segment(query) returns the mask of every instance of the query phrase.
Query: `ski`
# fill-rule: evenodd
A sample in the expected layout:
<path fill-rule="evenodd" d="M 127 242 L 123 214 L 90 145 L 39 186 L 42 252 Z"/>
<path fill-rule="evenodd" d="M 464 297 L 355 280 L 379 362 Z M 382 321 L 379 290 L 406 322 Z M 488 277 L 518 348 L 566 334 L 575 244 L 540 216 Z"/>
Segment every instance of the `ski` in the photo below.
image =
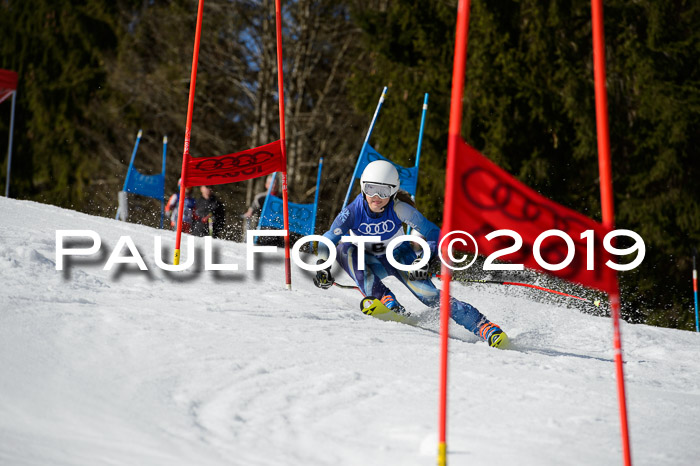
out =
<path fill-rule="evenodd" d="M 435 331 L 428 328 L 419 326 L 420 319 L 416 316 L 407 311 L 401 312 L 396 312 L 388 308 L 378 299 L 372 296 L 367 296 L 361 300 L 360 307 L 361 311 L 365 314 L 384 321 L 397 322 L 409 325 L 431 331 Z M 512 349 L 508 336 L 503 332 L 499 328 L 499 332 L 491 336 L 486 342 L 489 346 L 500 349 Z"/>
<path fill-rule="evenodd" d="M 378 299 L 371 296 L 367 296 L 361 300 L 360 307 L 361 311 L 366 315 L 368 315 L 384 321 L 391 321 L 414 325 L 418 324 L 418 318 L 407 311 L 402 313 L 398 313 L 388 308 Z"/>

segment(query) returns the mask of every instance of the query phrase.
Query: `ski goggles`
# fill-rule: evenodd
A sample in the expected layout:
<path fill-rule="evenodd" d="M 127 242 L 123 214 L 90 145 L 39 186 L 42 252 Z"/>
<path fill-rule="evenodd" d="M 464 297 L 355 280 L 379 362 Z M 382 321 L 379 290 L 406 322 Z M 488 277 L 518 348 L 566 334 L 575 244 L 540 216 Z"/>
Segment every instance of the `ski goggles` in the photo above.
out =
<path fill-rule="evenodd" d="M 389 198 L 392 194 L 392 190 L 396 187 L 390 185 L 365 182 L 363 188 L 363 192 L 367 195 L 371 197 L 377 196 L 383 199 Z"/>

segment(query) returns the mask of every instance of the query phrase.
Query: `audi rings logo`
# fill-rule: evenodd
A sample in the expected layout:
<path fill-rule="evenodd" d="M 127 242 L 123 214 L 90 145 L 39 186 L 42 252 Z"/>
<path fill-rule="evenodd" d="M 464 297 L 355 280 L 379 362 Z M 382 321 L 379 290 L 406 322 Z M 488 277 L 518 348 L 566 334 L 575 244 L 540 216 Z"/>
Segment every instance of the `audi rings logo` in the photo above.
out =
<path fill-rule="evenodd" d="M 228 156 L 213 158 L 209 158 L 195 165 L 195 168 L 204 172 L 210 172 L 225 169 L 237 168 L 242 169 L 258 165 L 267 161 L 274 157 L 274 154 L 268 151 L 261 151 L 253 153 L 246 153 L 235 156 Z"/>
<path fill-rule="evenodd" d="M 502 215 L 514 221 L 526 223 L 537 221 L 551 228 L 571 232 L 578 226 L 582 231 L 588 227 L 578 219 L 570 216 L 562 217 L 552 208 L 544 204 L 536 202 L 515 185 L 505 183 L 495 174 L 483 167 L 475 167 L 462 174 L 462 191 L 465 198 L 472 204 L 484 211 L 497 211 Z M 574 236 L 574 241 L 585 246 L 585 242 Z"/>
<path fill-rule="evenodd" d="M 221 178 L 226 179 L 233 179 L 243 175 L 248 176 L 254 175 L 262 173 L 266 163 L 275 158 L 275 154 L 265 150 L 254 152 L 244 153 L 237 155 L 222 156 L 209 158 L 199 161 L 194 159 L 193 171 L 201 176 L 206 176 L 207 179 Z"/>
<path fill-rule="evenodd" d="M 377 223 L 363 223 L 359 225 L 358 231 L 363 234 L 368 235 L 380 235 L 389 232 L 393 231 L 395 227 L 395 223 L 391 220 L 387 220 Z"/>
<path fill-rule="evenodd" d="M 290 218 L 298 221 L 307 222 L 312 218 L 312 208 L 308 206 L 288 203 L 288 213 Z M 283 216 L 283 203 L 281 199 L 277 198 L 270 204 L 270 210 L 274 215 Z"/>

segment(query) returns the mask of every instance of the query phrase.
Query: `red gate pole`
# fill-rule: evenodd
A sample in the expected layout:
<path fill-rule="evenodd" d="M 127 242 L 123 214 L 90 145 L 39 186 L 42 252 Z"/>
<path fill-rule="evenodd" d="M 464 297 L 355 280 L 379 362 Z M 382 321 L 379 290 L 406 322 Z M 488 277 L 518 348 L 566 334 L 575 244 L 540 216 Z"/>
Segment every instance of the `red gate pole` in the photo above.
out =
<path fill-rule="evenodd" d="M 286 288 L 291 291 L 291 274 L 290 251 L 289 221 L 288 214 L 287 166 L 286 138 L 285 125 L 284 93 L 283 80 L 282 28 L 281 23 L 281 11 L 280 0 L 275 0 L 276 26 L 277 54 L 278 76 L 278 89 L 281 150 L 284 162 L 285 169 L 282 173 L 283 207 L 283 225 L 286 232 L 285 239 L 285 272 Z"/>
<path fill-rule="evenodd" d="M 182 223 L 184 208 L 184 202 L 186 187 L 186 175 L 187 165 L 190 155 L 190 140 L 194 101 L 197 70 L 203 11 L 203 4 L 204 0 L 199 0 L 195 37 L 193 56 L 191 72 L 189 96 L 185 135 L 179 199 L 177 228 L 175 250 L 173 264 L 179 266 L 180 256 L 180 250 L 182 227 Z"/>
<path fill-rule="evenodd" d="M 450 232 L 453 224 L 453 214 L 454 194 L 457 181 L 455 168 L 458 146 L 461 136 L 462 110 L 462 102 L 466 64 L 470 2 L 469 0 L 460 0 L 458 6 L 454 62 L 453 69 L 446 173 L 445 202 L 443 218 L 443 232 Z M 451 269 L 443 262 L 442 267 L 443 282 L 441 291 L 440 324 L 441 355 L 440 360 L 440 385 L 439 404 L 438 465 L 443 466 L 447 464 L 446 430 L 447 418 L 447 389 L 449 324 L 451 311 L 450 298 L 450 283 L 452 275 Z M 448 258 L 445 244 L 443 251 L 442 258 Z"/>
<path fill-rule="evenodd" d="M 614 227 L 614 209 L 608 116 L 606 82 L 604 39 L 603 12 L 602 0 L 591 0 L 595 89 L 596 116 L 602 215 L 603 223 L 611 231 Z M 611 316 L 613 324 L 613 345 L 616 370 L 621 429 L 621 435 L 624 466 L 631 466 L 631 458 L 627 414 L 620 328 L 620 298 L 619 287 L 616 280 L 615 291 L 609 295 L 611 306 Z"/>
<path fill-rule="evenodd" d="M 11 118 L 9 131 L 8 148 L 8 161 L 6 177 L 5 196 L 7 198 L 9 198 L 10 177 L 12 158 L 13 137 L 15 117 L 15 110 L 17 90 L 12 91 L 11 112 Z"/>

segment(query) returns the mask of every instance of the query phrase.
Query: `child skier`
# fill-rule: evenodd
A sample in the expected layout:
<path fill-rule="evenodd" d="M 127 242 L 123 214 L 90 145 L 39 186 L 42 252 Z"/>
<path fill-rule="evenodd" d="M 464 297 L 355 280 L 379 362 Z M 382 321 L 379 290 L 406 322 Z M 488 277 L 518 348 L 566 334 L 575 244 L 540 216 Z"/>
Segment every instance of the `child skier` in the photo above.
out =
<path fill-rule="evenodd" d="M 381 281 L 390 275 L 398 279 L 425 305 L 438 309 L 440 301 L 440 292 L 431 281 L 427 266 L 415 271 L 407 272 L 398 270 L 389 263 L 385 254 L 386 245 L 395 237 L 404 234 L 402 224 L 406 223 L 425 237 L 431 249 L 431 258 L 436 259 L 440 229 L 426 218 L 413 206 L 396 198 L 400 184 L 398 172 L 391 163 L 382 160 L 369 163 L 361 176 L 361 193 L 345 208 L 336 217 L 330 229 L 323 235 L 337 245 L 342 236 L 350 233 L 357 236 L 380 236 L 381 242 L 367 244 L 365 251 L 365 270 L 358 270 L 358 244 L 342 242 L 337 247 L 337 259 L 343 268 L 354 280 L 364 295 L 379 297 L 386 307 L 399 314 L 405 313 L 405 309 L 396 299 L 395 295 Z M 504 348 L 508 343 L 508 337 L 498 326 L 492 323 L 474 307 L 467 303 L 451 298 L 451 316 L 453 320 L 486 341 L 490 346 Z M 396 261 L 407 265 L 418 261 L 416 253 L 408 242 L 403 242 L 393 250 Z M 334 283 L 330 267 L 317 272 L 314 283 L 318 288 L 329 289 Z M 320 263 L 328 259 L 330 251 L 324 243 L 319 242 L 318 253 Z"/>

